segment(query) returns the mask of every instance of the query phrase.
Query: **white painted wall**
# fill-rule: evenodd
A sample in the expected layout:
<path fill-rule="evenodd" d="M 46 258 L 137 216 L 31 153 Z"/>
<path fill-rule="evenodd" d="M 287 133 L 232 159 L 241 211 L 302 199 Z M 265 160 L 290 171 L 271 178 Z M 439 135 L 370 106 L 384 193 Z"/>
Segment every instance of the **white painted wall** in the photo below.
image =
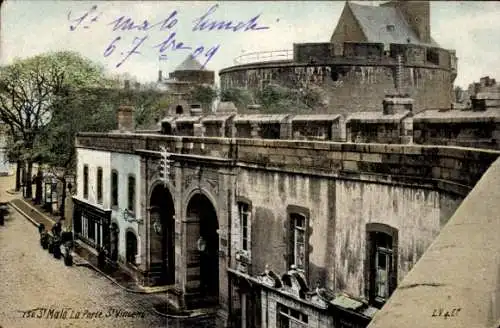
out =
<path fill-rule="evenodd" d="M 111 172 L 110 167 L 110 163 L 111 153 L 107 152 L 77 148 L 77 198 L 102 209 L 109 209 L 110 205 L 110 176 Z M 103 172 L 103 204 L 97 204 L 97 168 L 102 166 Z M 83 171 L 84 165 L 88 165 L 89 169 L 89 195 L 88 199 L 85 199 L 83 193 Z"/>
<path fill-rule="evenodd" d="M 111 171 L 115 169 L 118 173 L 118 209 L 112 209 L 112 221 L 117 222 L 120 231 L 119 235 L 118 256 L 124 260 L 126 255 L 126 231 L 131 230 L 135 232 L 137 239 L 138 252 L 135 263 L 140 264 L 141 247 L 139 231 L 137 222 L 128 222 L 124 220 L 123 212 L 128 206 L 128 179 L 129 175 L 134 175 L 136 183 L 135 202 L 135 218 L 139 220 L 144 218 L 141 217 L 141 210 L 140 197 L 142 184 L 140 183 L 141 179 L 140 172 L 140 156 L 128 154 L 116 153 L 111 153 L 111 157 L 109 175 L 111 178 Z M 111 203 L 111 180 L 109 180 L 108 184 L 109 190 L 109 199 Z"/>
<path fill-rule="evenodd" d="M 112 211 L 111 219 L 118 224 L 120 232 L 119 234 L 118 257 L 125 261 L 126 251 L 126 243 L 125 236 L 128 229 L 134 231 L 137 237 L 138 251 L 136 263 L 140 263 L 141 248 L 140 237 L 138 233 L 138 224 L 124 221 L 123 210 L 127 208 L 128 195 L 128 175 L 133 174 L 136 180 L 135 206 L 136 210 L 136 219 L 141 219 L 140 214 L 140 197 L 141 191 L 140 160 L 140 156 L 134 155 L 77 148 L 77 198 L 99 208 Z M 111 173 L 113 169 L 118 171 L 118 209 L 111 208 Z M 103 204 L 97 204 L 97 167 L 103 167 Z M 83 199 L 83 168 L 85 164 L 89 166 L 89 195 L 88 199 Z"/>

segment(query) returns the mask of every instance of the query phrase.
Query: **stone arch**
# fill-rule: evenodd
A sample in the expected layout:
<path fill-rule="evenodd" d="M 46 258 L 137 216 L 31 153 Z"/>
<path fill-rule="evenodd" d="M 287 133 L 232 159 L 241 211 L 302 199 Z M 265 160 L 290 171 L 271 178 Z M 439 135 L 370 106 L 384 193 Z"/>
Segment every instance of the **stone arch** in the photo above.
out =
<path fill-rule="evenodd" d="M 150 205 L 151 197 L 156 186 L 157 187 L 159 185 L 163 185 L 172 196 L 175 194 L 170 191 L 175 191 L 175 186 L 170 182 L 165 183 L 165 182 L 159 179 L 156 180 L 154 180 L 151 184 L 148 191 L 148 198 L 147 196 L 148 208 Z"/>
<path fill-rule="evenodd" d="M 153 284 L 159 285 L 172 284 L 175 280 L 175 205 L 173 196 L 168 185 L 159 182 L 153 184 L 148 199 L 149 206 L 148 209 L 149 215 L 148 215 L 150 231 L 149 250 L 150 260 L 149 269 L 153 280 Z"/>
<path fill-rule="evenodd" d="M 189 197 L 186 205 L 187 231 L 186 235 L 188 256 L 191 260 L 187 263 L 190 268 L 196 268 L 199 273 L 199 278 L 196 278 L 199 291 L 203 298 L 216 302 L 218 300 L 219 288 L 219 237 L 218 233 L 219 225 L 216 206 L 208 193 L 200 189 L 189 192 Z M 191 285 L 194 281 L 189 282 Z"/>
<path fill-rule="evenodd" d="M 189 202 L 193 196 L 197 194 L 201 194 L 206 197 L 207 197 L 213 206 L 216 212 L 217 218 L 219 218 L 218 204 L 217 203 L 216 199 L 212 194 L 212 193 L 205 189 L 206 188 L 196 186 L 190 189 L 189 190 L 183 200 L 183 204 L 185 204 L 184 209 L 184 213 L 188 214 L 187 213 L 187 210 Z"/>

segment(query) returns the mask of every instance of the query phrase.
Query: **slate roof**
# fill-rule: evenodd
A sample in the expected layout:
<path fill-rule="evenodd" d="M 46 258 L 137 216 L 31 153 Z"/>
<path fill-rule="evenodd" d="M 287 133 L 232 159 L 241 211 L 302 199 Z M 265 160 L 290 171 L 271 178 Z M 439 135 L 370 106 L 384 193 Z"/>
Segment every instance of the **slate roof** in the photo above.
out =
<path fill-rule="evenodd" d="M 241 115 L 236 115 L 233 121 L 235 123 L 280 123 L 286 119 L 288 118 L 289 114 L 239 114 Z"/>
<path fill-rule="evenodd" d="M 201 120 L 201 122 L 223 122 L 234 116 L 236 114 L 219 115 L 215 114 L 213 115 L 208 115 L 204 116 Z"/>
<path fill-rule="evenodd" d="M 392 43 L 407 44 L 409 38 L 411 44 L 416 44 L 423 45 L 427 43 L 421 42 L 417 35 L 405 19 L 401 12 L 396 8 L 388 6 L 372 6 L 355 4 L 348 1 L 347 3 L 358 22 L 367 39 L 368 42 L 389 44 Z M 438 45 L 433 39 L 431 45 L 438 47 Z M 392 25 L 395 27 L 391 30 L 388 30 L 388 25 Z"/>
<path fill-rule="evenodd" d="M 188 57 L 174 70 L 177 71 L 187 71 L 200 70 L 204 70 L 204 68 L 202 68 L 202 66 L 195 58 L 190 55 L 188 55 Z"/>
<path fill-rule="evenodd" d="M 176 120 L 175 118 L 175 122 L 176 124 L 181 123 L 196 123 L 200 121 L 202 117 L 200 116 L 190 116 L 187 115 L 183 116 L 177 116 Z"/>
<path fill-rule="evenodd" d="M 237 111 L 237 109 L 233 102 L 226 102 L 220 101 L 217 107 L 217 111 L 220 112 L 230 112 Z"/>
<path fill-rule="evenodd" d="M 351 114 L 347 117 L 346 122 L 351 122 L 353 121 L 363 123 L 397 123 L 408 116 L 412 112 L 408 111 L 397 112 L 393 114 L 385 114 L 381 111 L 372 111 L 368 112 L 356 112 Z"/>
<path fill-rule="evenodd" d="M 436 110 L 428 110 L 421 112 L 417 114 L 413 117 L 414 122 L 446 123 L 464 123 L 468 122 L 472 123 L 485 122 L 500 122 L 500 111 L 496 109 L 489 109 L 484 111 L 460 110 L 451 110 L 443 112 Z"/>
<path fill-rule="evenodd" d="M 335 121 L 341 118 L 341 114 L 315 114 L 311 115 L 307 114 L 301 114 L 297 115 L 292 116 L 292 122 L 297 122 L 316 121 Z"/>

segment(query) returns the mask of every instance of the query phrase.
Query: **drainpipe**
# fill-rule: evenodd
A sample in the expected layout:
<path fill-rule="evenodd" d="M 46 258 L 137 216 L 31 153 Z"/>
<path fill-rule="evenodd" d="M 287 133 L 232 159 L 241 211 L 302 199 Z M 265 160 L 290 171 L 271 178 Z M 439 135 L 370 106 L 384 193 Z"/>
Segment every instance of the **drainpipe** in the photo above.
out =
<path fill-rule="evenodd" d="M 227 196 L 227 200 L 229 205 L 228 218 L 228 230 L 227 234 L 228 244 L 228 267 L 231 268 L 231 260 L 232 238 L 231 239 L 232 232 L 232 193 L 230 192 Z M 228 321 L 231 322 L 232 314 L 233 306 L 232 308 L 233 297 L 233 293 L 231 279 L 228 274 L 228 292 L 229 296 L 228 305 Z M 236 184 L 233 189 L 233 192 L 235 192 Z M 228 326 L 228 322 L 226 322 L 226 326 Z"/>
<path fill-rule="evenodd" d="M 397 57 L 396 76 L 396 85 L 397 93 L 400 94 L 401 94 L 402 90 L 402 81 L 403 59 L 401 54 L 398 54 Z"/>

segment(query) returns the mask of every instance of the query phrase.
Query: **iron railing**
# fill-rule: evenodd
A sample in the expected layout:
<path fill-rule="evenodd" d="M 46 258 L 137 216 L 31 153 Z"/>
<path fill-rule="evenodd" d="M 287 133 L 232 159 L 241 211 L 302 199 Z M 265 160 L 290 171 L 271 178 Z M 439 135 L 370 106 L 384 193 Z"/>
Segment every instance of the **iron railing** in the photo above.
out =
<path fill-rule="evenodd" d="M 284 49 L 286 50 L 281 50 L 267 51 L 247 53 L 240 56 L 236 57 L 233 61 L 235 65 L 239 65 L 252 63 L 259 62 L 268 62 L 286 60 L 293 60 L 293 50 L 289 49 Z"/>

